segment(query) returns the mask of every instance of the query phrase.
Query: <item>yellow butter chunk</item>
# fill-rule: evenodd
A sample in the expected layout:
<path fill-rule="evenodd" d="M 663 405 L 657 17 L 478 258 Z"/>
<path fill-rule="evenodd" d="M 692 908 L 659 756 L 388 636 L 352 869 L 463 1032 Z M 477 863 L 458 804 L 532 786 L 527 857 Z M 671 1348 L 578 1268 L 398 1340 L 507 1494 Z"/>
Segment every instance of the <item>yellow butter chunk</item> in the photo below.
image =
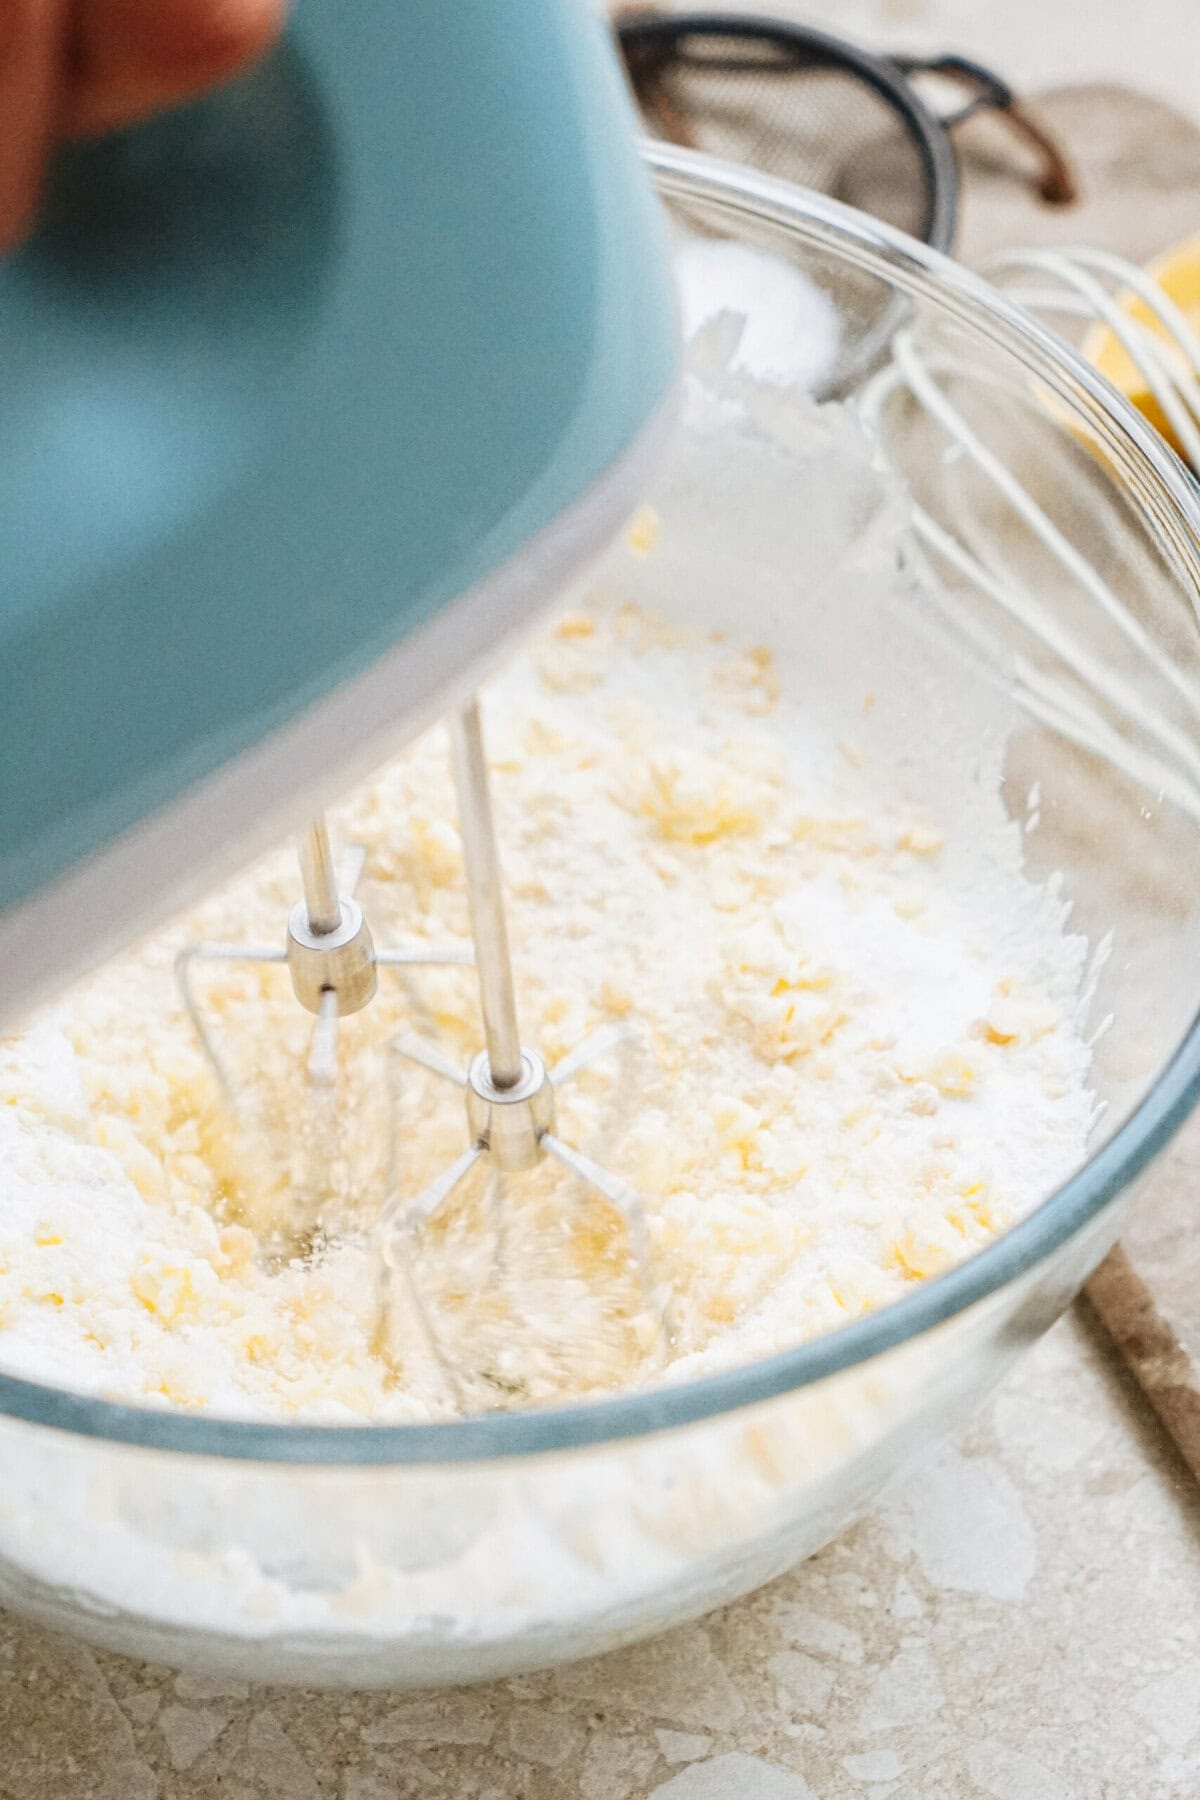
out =
<path fill-rule="evenodd" d="M 927 825 L 913 824 L 900 833 L 897 839 L 897 847 L 916 856 L 924 858 L 936 856 L 943 847 L 944 838 L 942 833 Z"/>
<path fill-rule="evenodd" d="M 661 530 L 661 517 L 653 507 L 643 506 L 636 511 L 627 533 L 627 541 L 631 550 L 638 556 L 647 556 L 652 552 L 658 540 Z"/>
<path fill-rule="evenodd" d="M 631 808 L 652 822 L 664 838 L 673 842 L 707 846 L 723 838 L 751 834 L 764 823 L 770 807 L 769 793 L 762 782 L 723 765 L 708 755 L 666 750 L 651 756 L 644 771 L 632 774 Z"/>
<path fill-rule="evenodd" d="M 774 909 L 763 920 L 735 937 L 712 987 L 729 1015 L 744 1027 L 748 1027 L 759 1054 L 771 1063 L 807 1055 L 829 1042 L 847 1018 L 845 986 L 837 970 L 815 959 L 779 909 Z"/>
<path fill-rule="evenodd" d="M 131 1277 L 131 1289 L 146 1309 L 166 1325 L 177 1323 L 193 1306 L 196 1298 L 190 1270 L 186 1267 L 174 1266 L 146 1258 Z"/>
<path fill-rule="evenodd" d="M 1056 1029 L 1060 1021 L 1059 1010 L 1044 997 L 1014 988 L 1013 983 L 1001 983 L 985 1015 L 984 1026 L 987 1038 L 996 1044 L 1026 1046 L 1036 1042 Z"/>
<path fill-rule="evenodd" d="M 956 1098 L 966 1098 L 975 1092 L 981 1079 L 981 1071 L 977 1062 L 961 1050 L 951 1049 L 946 1051 L 931 1064 L 928 1070 L 928 1081 L 943 1095 Z"/>

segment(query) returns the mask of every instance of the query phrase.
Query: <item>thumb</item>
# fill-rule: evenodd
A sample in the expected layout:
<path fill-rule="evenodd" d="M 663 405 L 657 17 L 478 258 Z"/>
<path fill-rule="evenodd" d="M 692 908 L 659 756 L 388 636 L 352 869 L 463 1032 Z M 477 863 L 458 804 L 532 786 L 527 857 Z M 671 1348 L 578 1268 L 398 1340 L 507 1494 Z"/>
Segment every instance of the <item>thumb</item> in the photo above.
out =
<path fill-rule="evenodd" d="M 57 126 L 66 0 L 4 0 L 0 7 L 0 253 L 14 246 L 29 228 L 39 200 L 46 158 Z"/>
<path fill-rule="evenodd" d="M 267 48 L 282 26 L 286 0 L 75 0 L 76 20 L 71 46 L 70 76 L 59 128 L 71 135 L 88 135 L 119 127 L 192 97 L 237 73 Z"/>

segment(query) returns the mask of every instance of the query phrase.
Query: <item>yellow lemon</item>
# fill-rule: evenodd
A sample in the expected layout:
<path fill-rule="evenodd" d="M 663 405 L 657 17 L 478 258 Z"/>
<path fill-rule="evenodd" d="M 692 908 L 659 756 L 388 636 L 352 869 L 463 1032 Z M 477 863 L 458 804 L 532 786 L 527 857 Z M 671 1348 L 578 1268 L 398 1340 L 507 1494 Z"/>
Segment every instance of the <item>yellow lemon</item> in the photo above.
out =
<path fill-rule="evenodd" d="M 1183 454 L 1183 449 L 1142 373 L 1107 324 L 1095 324 L 1088 332 L 1082 344 L 1083 355 L 1135 406 L 1178 453 Z M 1180 243 L 1147 265 L 1145 272 L 1184 314 L 1190 324 L 1200 333 L 1200 233 Z M 1136 294 L 1128 290 L 1117 297 L 1120 310 L 1162 340 L 1165 357 L 1186 367 L 1182 355 L 1151 308 Z"/>

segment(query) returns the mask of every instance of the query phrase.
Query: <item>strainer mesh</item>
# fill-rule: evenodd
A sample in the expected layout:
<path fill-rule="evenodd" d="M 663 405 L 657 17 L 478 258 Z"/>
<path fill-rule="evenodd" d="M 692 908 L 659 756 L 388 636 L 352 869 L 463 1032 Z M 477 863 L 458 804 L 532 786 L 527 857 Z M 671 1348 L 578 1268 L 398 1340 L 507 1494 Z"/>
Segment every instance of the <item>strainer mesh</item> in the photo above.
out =
<path fill-rule="evenodd" d="M 910 127 L 887 101 L 851 71 L 830 67 L 789 65 L 766 45 L 737 50 L 737 68 L 729 67 L 728 47 L 713 46 L 711 61 L 704 56 L 704 40 L 690 40 L 688 58 L 677 62 L 659 79 L 687 128 L 693 147 L 830 195 L 919 237 L 927 233 L 930 211 L 929 177 Z M 650 128 L 661 130 L 661 121 L 647 108 Z"/>

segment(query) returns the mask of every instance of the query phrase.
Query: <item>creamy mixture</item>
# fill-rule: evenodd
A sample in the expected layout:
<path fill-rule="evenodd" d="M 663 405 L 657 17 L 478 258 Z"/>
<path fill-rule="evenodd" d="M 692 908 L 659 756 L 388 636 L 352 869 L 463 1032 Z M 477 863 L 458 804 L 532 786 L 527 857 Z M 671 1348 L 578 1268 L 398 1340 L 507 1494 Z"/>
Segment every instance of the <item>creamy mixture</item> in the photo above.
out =
<path fill-rule="evenodd" d="M 604 1020 L 627 1023 L 630 1037 L 561 1092 L 559 1134 L 630 1181 L 644 1198 L 654 1273 L 671 1298 L 670 1380 L 742 1362 L 845 1325 L 972 1253 L 1033 1205 L 1082 1160 L 1092 1108 L 1078 999 L 1086 945 L 1066 932 L 1062 901 L 1022 875 L 1021 832 L 996 802 L 985 825 L 904 801 L 876 778 L 870 690 L 847 701 L 839 732 L 767 649 L 706 629 L 687 632 L 630 603 L 599 597 L 560 619 L 484 695 L 524 1037 L 552 1064 Z M 298 879 L 284 849 L 0 1046 L 0 1367 L 90 1393 L 227 1414 L 336 1421 L 441 1417 L 458 1406 L 519 1405 L 661 1380 L 654 1326 L 619 1215 L 552 1166 L 492 1183 L 483 1165 L 425 1232 L 412 1271 L 459 1389 L 451 1389 L 416 1320 L 402 1307 L 381 1327 L 379 1273 L 367 1230 L 389 1190 L 416 1191 L 466 1146 L 461 1096 L 387 1050 L 398 1031 L 428 1036 L 464 1065 L 481 1043 L 473 970 L 456 966 L 381 971 L 377 1002 L 342 1025 L 337 1097 L 314 1101 L 303 1079 L 308 1028 L 281 968 L 202 966 L 195 986 L 240 1088 L 239 1118 L 224 1104 L 175 991 L 171 964 L 180 945 L 201 937 L 279 942 Z M 463 945 L 467 916 L 445 738 L 427 735 L 333 814 L 341 845 L 366 851 L 359 892 L 379 945 Z"/>

